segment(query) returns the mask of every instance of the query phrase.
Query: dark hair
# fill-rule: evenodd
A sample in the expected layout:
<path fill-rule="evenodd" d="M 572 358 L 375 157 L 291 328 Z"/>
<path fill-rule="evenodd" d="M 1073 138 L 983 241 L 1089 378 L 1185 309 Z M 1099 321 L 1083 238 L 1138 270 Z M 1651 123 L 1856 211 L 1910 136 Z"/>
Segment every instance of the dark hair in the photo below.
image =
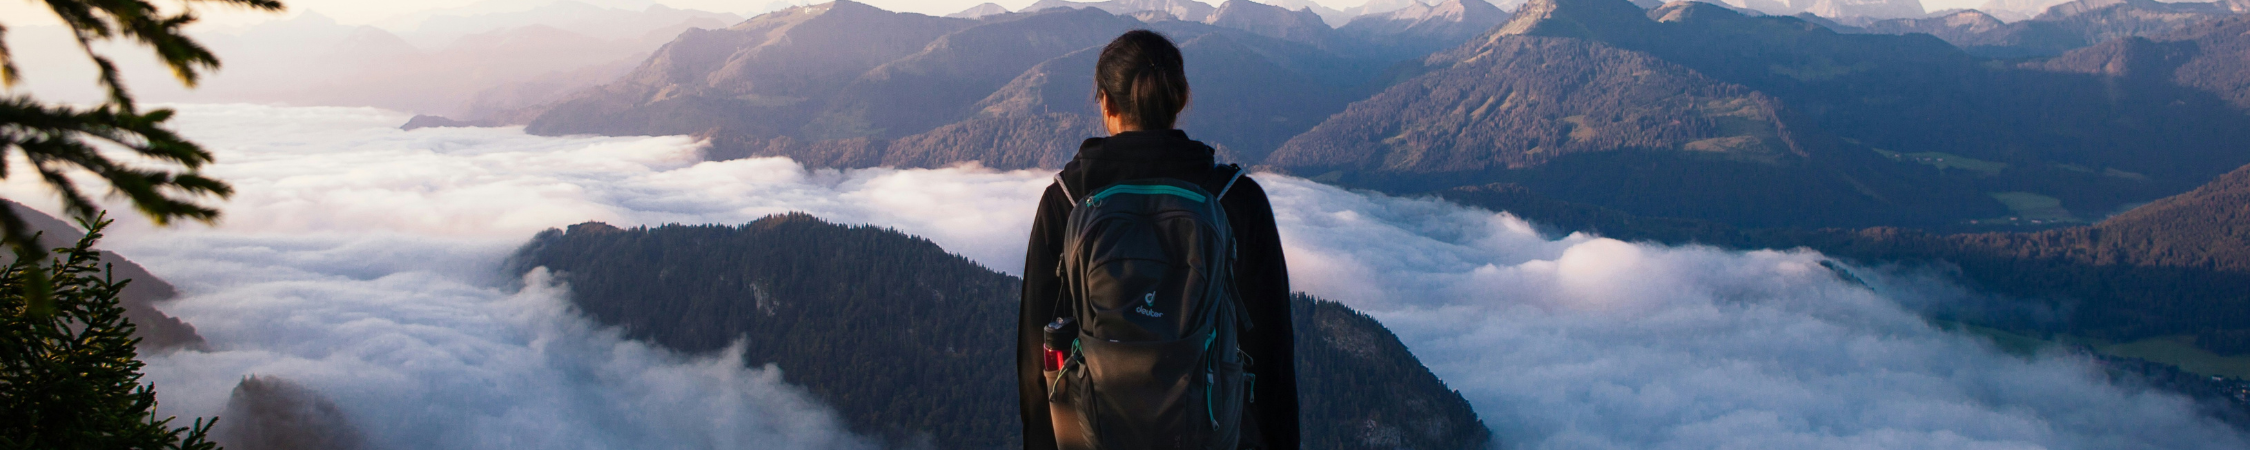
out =
<path fill-rule="evenodd" d="M 1095 83 L 1098 95 L 1107 98 L 1112 112 L 1124 116 L 1126 120 L 1144 130 L 1165 130 L 1173 128 L 1180 111 L 1187 106 L 1190 94 L 1181 53 L 1171 41 L 1159 33 L 1147 30 L 1132 30 L 1111 41 L 1102 51 L 1096 66 Z"/>

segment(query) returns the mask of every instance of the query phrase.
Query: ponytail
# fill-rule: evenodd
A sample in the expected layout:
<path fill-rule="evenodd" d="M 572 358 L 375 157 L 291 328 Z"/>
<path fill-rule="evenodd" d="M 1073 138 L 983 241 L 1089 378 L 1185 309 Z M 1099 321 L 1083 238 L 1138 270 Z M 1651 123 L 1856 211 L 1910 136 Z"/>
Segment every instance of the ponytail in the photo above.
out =
<path fill-rule="evenodd" d="M 1122 116 L 1130 123 L 1144 130 L 1166 130 L 1174 128 L 1178 115 L 1188 105 L 1190 94 L 1181 54 L 1172 42 L 1160 34 L 1147 30 L 1134 30 L 1121 35 L 1104 48 L 1097 63 L 1095 81 L 1097 92 L 1106 99 L 1111 112 Z"/>

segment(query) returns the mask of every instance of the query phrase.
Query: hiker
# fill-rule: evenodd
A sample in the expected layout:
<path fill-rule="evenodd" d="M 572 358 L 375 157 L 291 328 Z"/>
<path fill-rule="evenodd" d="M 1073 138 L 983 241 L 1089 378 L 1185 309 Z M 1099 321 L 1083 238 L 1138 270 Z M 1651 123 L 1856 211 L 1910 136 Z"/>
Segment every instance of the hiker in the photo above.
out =
<path fill-rule="evenodd" d="M 1271 207 L 1263 189 L 1236 165 L 1216 165 L 1213 147 L 1191 139 L 1174 125 L 1191 98 L 1181 53 L 1164 35 L 1137 29 L 1119 36 L 1103 49 L 1095 68 L 1095 97 L 1111 137 L 1087 139 L 1041 198 L 1028 245 L 1020 310 L 1017 362 L 1025 449 L 1296 449 L 1300 443 L 1287 270 Z"/>

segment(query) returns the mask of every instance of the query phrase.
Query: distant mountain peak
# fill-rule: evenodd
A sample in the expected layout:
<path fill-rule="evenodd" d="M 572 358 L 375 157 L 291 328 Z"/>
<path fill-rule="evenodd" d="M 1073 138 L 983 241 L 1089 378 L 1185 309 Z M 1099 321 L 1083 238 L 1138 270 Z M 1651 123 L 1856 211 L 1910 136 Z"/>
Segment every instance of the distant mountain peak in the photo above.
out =
<path fill-rule="evenodd" d="M 1533 0 L 1520 7 L 1513 18 L 1495 31 L 1494 41 L 1501 36 L 1522 35 L 1587 38 L 1595 38 L 1633 32 L 1649 22 L 1645 11 L 1627 0 Z"/>
<path fill-rule="evenodd" d="M 1357 17 L 1338 30 L 1344 34 L 1356 36 L 1380 44 L 1399 46 L 1415 53 L 1422 53 L 1455 46 L 1479 36 L 1508 21 L 1513 16 L 1484 0 L 1448 0 L 1435 4 L 1409 2 L 1401 8 Z"/>
<path fill-rule="evenodd" d="M 1646 15 L 1651 19 L 1660 23 L 1675 23 L 1716 17 L 1724 19 L 1729 19 L 1749 16 L 1731 8 L 1719 5 L 1697 1 L 1680 0 L 1671 2 L 1650 10 Z"/>
<path fill-rule="evenodd" d="M 1200 22 L 1207 20 L 1216 10 L 1215 6 L 1195 0 L 1113 0 L 1098 2 L 1079 2 L 1064 0 L 1042 0 L 1024 8 L 1020 12 L 1028 12 L 1056 8 L 1095 8 L 1119 15 L 1131 15 L 1144 12 L 1163 12 L 1181 21 Z"/>
<path fill-rule="evenodd" d="M 979 19 L 984 17 L 1009 13 L 1010 11 L 1003 6 L 993 3 L 987 2 L 972 7 L 956 13 L 945 16 L 951 18 Z"/>
<path fill-rule="evenodd" d="M 1485 0 L 1445 0 L 1439 3 L 1429 4 L 1415 3 L 1404 8 L 1374 15 L 1387 17 L 1398 20 L 1465 22 L 1487 17 L 1503 17 L 1508 14 Z"/>
<path fill-rule="evenodd" d="M 1321 17 L 1308 9 L 1291 11 L 1282 7 L 1244 0 L 1227 0 L 1206 21 L 1212 25 L 1243 30 L 1258 34 L 1285 40 L 1319 44 L 1331 30 Z"/>

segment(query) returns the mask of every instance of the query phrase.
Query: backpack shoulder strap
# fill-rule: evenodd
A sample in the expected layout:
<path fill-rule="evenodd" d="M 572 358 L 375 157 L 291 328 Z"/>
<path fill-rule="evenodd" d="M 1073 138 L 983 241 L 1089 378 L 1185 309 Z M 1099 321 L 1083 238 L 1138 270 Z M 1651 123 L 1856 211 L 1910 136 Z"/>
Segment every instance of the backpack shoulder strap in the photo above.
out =
<path fill-rule="evenodd" d="M 1060 173 L 1059 173 L 1053 178 L 1056 184 L 1060 189 L 1068 202 L 1075 205 L 1077 201 L 1074 194 L 1071 192 L 1069 187 Z"/>
<path fill-rule="evenodd" d="M 1245 176 L 1246 171 L 1236 164 L 1227 164 L 1213 167 L 1217 170 L 1226 170 L 1232 172 L 1227 177 L 1227 181 L 1224 183 L 1219 191 L 1215 193 L 1215 198 L 1222 199 L 1241 178 Z"/>

